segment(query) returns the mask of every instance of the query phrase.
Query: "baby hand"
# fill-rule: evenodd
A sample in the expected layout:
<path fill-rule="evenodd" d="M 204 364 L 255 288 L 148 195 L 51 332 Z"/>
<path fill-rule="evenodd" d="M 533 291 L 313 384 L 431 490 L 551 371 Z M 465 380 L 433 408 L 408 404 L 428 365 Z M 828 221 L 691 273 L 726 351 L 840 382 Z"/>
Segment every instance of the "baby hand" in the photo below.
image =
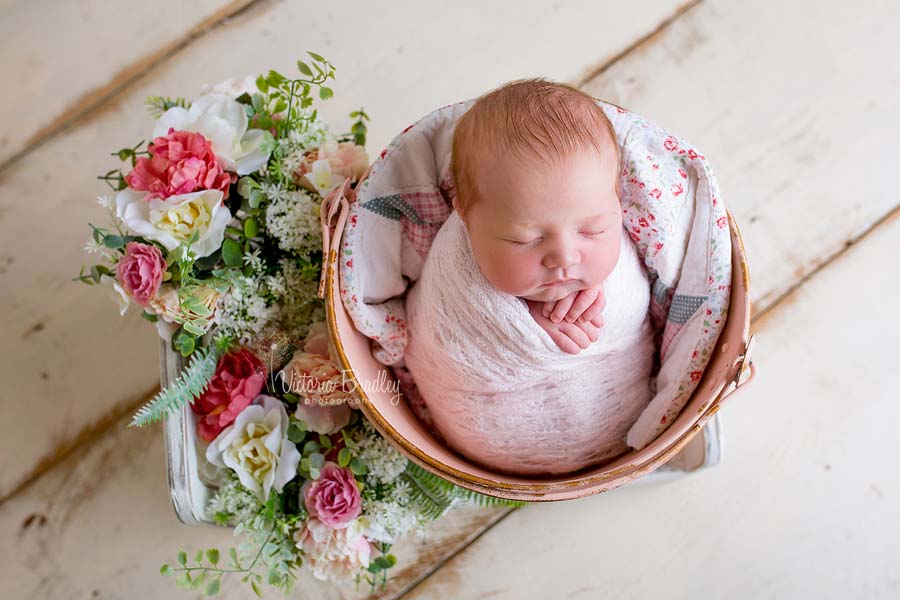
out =
<path fill-rule="evenodd" d="M 545 302 L 541 314 L 556 324 L 564 320 L 570 323 L 590 321 L 597 327 L 601 327 L 603 323 L 601 313 L 607 303 L 599 285 L 598 287 L 589 288 L 573 293 L 554 302 Z"/>
<path fill-rule="evenodd" d="M 571 354 L 577 354 L 599 338 L 599 327 L 589 320 L 570 323 L 566 321 L 555 323 L 543 315 L 542 310 L 544 303 L 542 302 L 523 299 L 526 303 L 532 317 L 550 336 L 560 349 Z"/>

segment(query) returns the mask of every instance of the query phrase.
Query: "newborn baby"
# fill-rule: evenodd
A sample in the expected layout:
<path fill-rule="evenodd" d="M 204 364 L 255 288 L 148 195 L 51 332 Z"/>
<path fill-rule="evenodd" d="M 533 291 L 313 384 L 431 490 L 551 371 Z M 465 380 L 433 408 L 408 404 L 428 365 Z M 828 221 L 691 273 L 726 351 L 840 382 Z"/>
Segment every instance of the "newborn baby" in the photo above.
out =
<path fill-rule="evenodd" d="M 627 451 L 625 435 L 652 398 L 650 379 L 655 351 L 648 313 L 649 283 L 633 244 L 622 228 L 622 210 L 618 199 L 619 153 L 611 124 L 590 96 L 570 86 L 537 80 L 510 83 L 479 99 L 459 120 L 454 131 L 452 169 L 457 188 L 453 212 L 437 234 L 416 284 L 407 293 L 408 346 L 403 356 L 438 430 L 452 448 L 489 469 L 520 475 L 561 474 L 613 459 Z"/>

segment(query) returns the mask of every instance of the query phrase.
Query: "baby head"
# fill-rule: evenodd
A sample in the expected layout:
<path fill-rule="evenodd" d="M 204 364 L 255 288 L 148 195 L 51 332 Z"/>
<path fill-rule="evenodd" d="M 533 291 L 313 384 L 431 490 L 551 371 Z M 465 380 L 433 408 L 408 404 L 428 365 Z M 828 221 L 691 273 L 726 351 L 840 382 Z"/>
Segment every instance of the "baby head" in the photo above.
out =
<path fill-rule="evenodd" d="M 478 98 L 456 123 L 452 144 L 451 172 L 458 192 L 452 206 L 465 223 L 475 259 L 487 280 L 496 288 L 509 294 L 537 301 L 555 301 L 574 292 L 601 284 L 617 264 L 622 233 L 622 215 L 618 192 L 619 154 L 613 127 L 593 97 L 571 86 L 538 78 L 510 82 Z"/>

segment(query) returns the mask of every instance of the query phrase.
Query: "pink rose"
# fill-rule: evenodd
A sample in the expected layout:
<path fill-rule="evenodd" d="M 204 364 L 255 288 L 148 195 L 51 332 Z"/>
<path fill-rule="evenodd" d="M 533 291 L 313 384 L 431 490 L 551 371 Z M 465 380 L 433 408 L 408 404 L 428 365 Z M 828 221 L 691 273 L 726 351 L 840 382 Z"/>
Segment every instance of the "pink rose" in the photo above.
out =
<path fill-rule="evenodd" d="M 161 252 L 156 246 L 134 242 L 130 242 L 126 245 L 125 256 L 120 259 L 116 272 L 119 283 L 134 299 L 141 307 L 146 307 L 159 290 L 166 268 L 166 264 Z"/>
<path fill-rule="evenodd" d="M 353 474 L 349 468 L 339 467 L 335 462 L 326 462 L 321 469 L 319 478 L 305 482 L 301 488 L 305 506 L 311 517 L 315 517 L 327 525 L 335 529 L 341 529 L 347 527 L 350 522 L 360 515 L 362 508 L 360 492 Z"/>
<path fill-rule="evenodd" d="M 134 190 L 149 192 L 147 199 L 156 198 L 164 199 L 174 195 L 180 195 L 202 190 L 221 190 L 227 199 L 229 185 L 236 180 L 236 175 L 225 172 L 220 166 L 211 148 L 211 142 L 201 134 L 189 131 L 176 131 L 170 127 L 167 136 L 155 138 L 148 148 L 151 157 L 139 157 L 132 171 L 125 176 L 126 183 Z"/>
<path fill-rule="evenodd" d="M 330 352 L 329 348 L 330 336 L 327 326 L 323 320 L 315 323 L 310 327 L 304 342 L 303 350 L 307 353 L 319 355 L 330 359 Z"/>
<path fill-rule="evenodd" d="M 348 578 L 369 565 L 373 547 L 363 534 L 362 529 L 357 520 L 353 525 L 340 529 L 333 529 L 312 516 L 298 529 L 294 532 L 295 545 L 305 554 L 306 562 L 310 565 L 313 574 L 317 579 L 339 581 Z"/>
<path fill-rule="evenodd" d="M 238 415 L 260 394 L 265 382 L 266 374 L 262 361 L 248 350 L 243 349 L 224 354 L 219 360 L 216 371 L 206 389 L 191 405 L 194 412 L 199 416 L 197 424 L 197 435 L 208 443 L 214 440 L 222 430 L 234 422 Z"/>

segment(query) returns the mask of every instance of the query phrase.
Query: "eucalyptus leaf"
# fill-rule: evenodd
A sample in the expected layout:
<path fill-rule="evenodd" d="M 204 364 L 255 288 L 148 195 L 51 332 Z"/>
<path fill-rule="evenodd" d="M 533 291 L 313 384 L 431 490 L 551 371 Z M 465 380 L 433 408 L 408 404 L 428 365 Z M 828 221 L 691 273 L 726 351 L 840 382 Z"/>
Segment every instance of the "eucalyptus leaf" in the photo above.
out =
<path fill-rule="evenodd" d="M 222 249 L 222 256 L 226 265 L 233 267 L 240 267 L 243 263 L 243 254 L 240 243 L 232 239 L 226 239 L 223 244 Z"/>

